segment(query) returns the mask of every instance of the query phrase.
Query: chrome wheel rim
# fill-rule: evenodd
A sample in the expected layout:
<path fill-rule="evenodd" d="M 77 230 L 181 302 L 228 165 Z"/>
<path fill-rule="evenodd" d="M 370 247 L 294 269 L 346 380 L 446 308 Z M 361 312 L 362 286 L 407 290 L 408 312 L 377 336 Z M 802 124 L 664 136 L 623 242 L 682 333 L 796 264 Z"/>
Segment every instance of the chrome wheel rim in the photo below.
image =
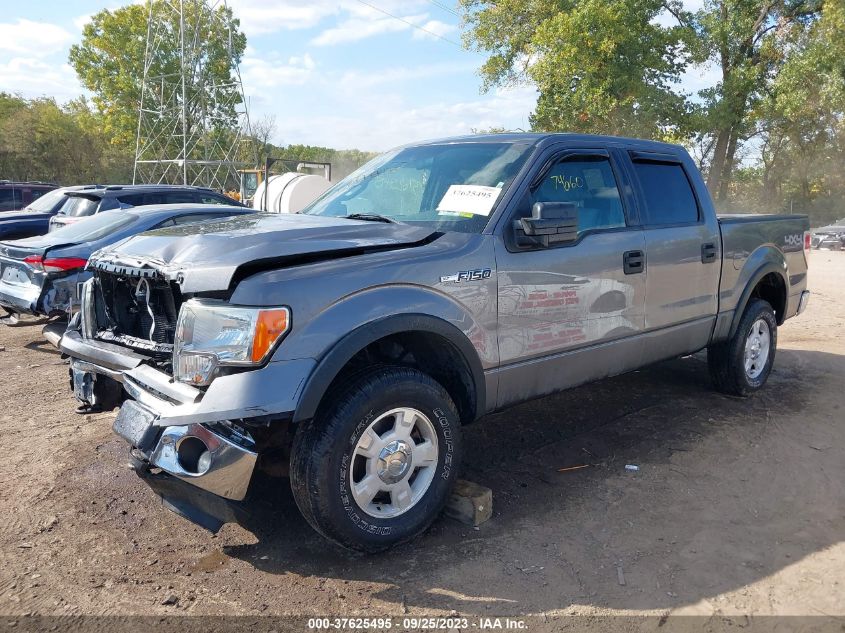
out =
<path fill-rule="evenodd" d="M 413 408 L 402 407 L 391 410 L 381 415 L 370 424 L 358 440 L 354 449 L 349 473 L 352 498 L 361 510 L 372 517 L 389 518 L 400 516 L 412 508 L 424 495 L 434 479 L 439 453 L 437 436 L 434 425 L 426 415 Z"/>
<path fill-rule="evenodd" d="M 771 333 L 768 323 L 762 319 L 758 319 L 753 324 L 746 340 L 744 351 L 744 366 L 747 377 L 755 381 L 763 372 L 769 357 L 771 342 Z"/>

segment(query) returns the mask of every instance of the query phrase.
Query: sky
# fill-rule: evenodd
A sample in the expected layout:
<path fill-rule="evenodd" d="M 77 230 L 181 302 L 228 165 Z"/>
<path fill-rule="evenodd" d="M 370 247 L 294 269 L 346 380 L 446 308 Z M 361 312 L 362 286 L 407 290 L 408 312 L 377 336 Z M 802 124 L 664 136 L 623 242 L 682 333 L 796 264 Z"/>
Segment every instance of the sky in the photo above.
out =
<path fill-rule="evenodd" d="M 460 20 L 453 0 L 228 0 L 249 43 L 240 67 L 251 119 L 275 118 L 274 142 L 279 145 L 300 144 L 379 151 L 411 141 L 461 134 L 492 127 L 527 130 L 537 94 L 531 86 L 492 90 L 482 95 L 478 70 L 485 56 L 461 48 Z M 81 39 L 82 28 L 94 12 L 127 4 L 116 0 L 0 0 L 0 90 L 28 97 L 53 96 L 61 103 L 85 93 L 67 61 L 69 47 Z M 690 69 L 679 89 L 691 93 L 716 82 L 715 71 L 709 67 Z M 693 9 L 701 0 L 688 0 L 685 4 Z"/>

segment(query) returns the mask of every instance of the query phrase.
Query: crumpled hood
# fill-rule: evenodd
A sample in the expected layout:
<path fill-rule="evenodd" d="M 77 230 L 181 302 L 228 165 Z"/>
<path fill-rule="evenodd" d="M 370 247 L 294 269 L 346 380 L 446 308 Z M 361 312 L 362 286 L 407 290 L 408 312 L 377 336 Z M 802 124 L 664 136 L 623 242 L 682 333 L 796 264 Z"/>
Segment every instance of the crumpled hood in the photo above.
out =
<path fill-rule="evenodd" d="M 214 221 L 155 230 L 134 237 L 94 253 L 89 260 L 89 266 L 103 270 L 142 276 L 159 276 L 179 283 L 182 291 L 188 293 L 226 290 L 240 267 L 247 265 L 251 267 L 292 264 L 299 258 L 347 256 L 372 249 L 403 248 L 425 240 L 435 233 L 431 229 L 409 225 L 350 220 L 339 218 L 292 214 L 257 214 L 240 216 L 223 221 Z"/>

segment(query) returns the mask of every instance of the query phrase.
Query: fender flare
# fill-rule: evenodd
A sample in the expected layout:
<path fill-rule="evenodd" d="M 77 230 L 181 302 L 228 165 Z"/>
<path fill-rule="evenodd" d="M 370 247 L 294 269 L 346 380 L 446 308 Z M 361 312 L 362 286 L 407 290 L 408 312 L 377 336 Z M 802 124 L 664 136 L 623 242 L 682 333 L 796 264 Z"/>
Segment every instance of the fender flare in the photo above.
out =
<path fill-rule="evenodd" d="M 763 278 L 769 274 L 774 273 L 778 275 L 784 284 L 784 289 L 788 289 L 789 286 L 782 267 L 772 262 L 769 262 L 759 267 L 752 275 L 743 292 L 737 304 L 731 323 L 728 338 L 733 337 L 737 330 L 745 310 L 750 300 L 752 292 Z M 782 323 L 784 318 L 783 314 L 777 315 L 779 323 Z"/>
<path fill-rule="evenodd" d="M 428 315 L 411 313 L 389 316 L 360 326 L 348 334 L 331 348 L 322 358 L 313 372 L 307 379 L 293 417 L 293 422 L 296 423 L 313 418 L 322 399 L 332 382 L 346 364 L 360 351 L 370 344 L 388 336 L 405 332 L 420 332 L 438 335 L 444 338 L 454 345 L 465 361 L 471 373 L 474 387 L 474 403 L 472 419 L 476 419 L 484 409 L 486 398 L 486 386 L 483 368 L 474 346 L 461 330 L 446 320 Z"/>

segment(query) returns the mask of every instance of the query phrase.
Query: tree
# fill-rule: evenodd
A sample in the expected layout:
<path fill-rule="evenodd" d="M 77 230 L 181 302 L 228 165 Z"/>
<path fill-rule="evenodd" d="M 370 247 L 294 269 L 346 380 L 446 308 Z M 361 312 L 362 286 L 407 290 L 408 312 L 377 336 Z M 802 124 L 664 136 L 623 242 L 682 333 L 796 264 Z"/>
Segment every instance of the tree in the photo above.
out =
<path fill-rule="evenodd" d="M 459 0 L 464 13 L 464 42 L 467 47 L 486 52 L 490 55 L 480 70 L 484 91 L 494 86 L 533 83 L 540 93 L 536 110 L 531 117 L 532 128 L 543 131 L 561 130 L 676 139 L 687 136 L 691 109 L 684 97 L 672 89 L 691 58 L 690 47 L 684 43 L 692 34 L 691 25 L 662 26 L 656 19 L 666 7 L 662 0 Z"/>
<path fill-rule="evenodd" d="M 707 181 L 711 193 L 721 202 L 727 198 L 737 148 L 754 133 L 759 119 L 759 104 L 790 57 L 801 50 L 802 34 L 818 17 L 822 7 L 822 0 L 706 0 L 702 9 L 692 16 L 680 16 L 679 20 L 695 28 L 699 56 L 720 68 L 721 78 L 716 87 L 700 92 L 705 101 L 706 131 L 713 134 L 714 140 Z"/>
<path fill-rule="evenodd" d="M 123 182 L 131 172 L 131 155 L 109 144 L 103 132 L 98 114 L 91 112 L 86 101 L 81 98 L 61 107 L 53 99 L 42 98 L 29 101 L 6 94 L 0 94 L 0 173 L 9 178 L 28 180 L 33 179 L 77 184 L 96 182 Z"/>
<path fill-rule="evenodd" d="M 162 37 L 153 42 L 151 61 L 146 71 L 147 76 L 161 78 L 163 86 L 180 73 L 179 15 L 166 0 L 147 0 L 146 5 L 133 4 L 112 11 L 103 10 L 93 16 L 85 26 L 81 43 L 71 47 L 69 60 L 84 86 L 93 93 L 93 103 L 102 115 L 107 134 L 118 144 L 131 145 L 135 141 L 141 95 L 150 11 L 165 20 Z M 232 94 L 233 70 L 240 61 L 246 46 L 246 38 L 239 30 L 239 22 L 224 3 L 211 11 L 203 10 L 203 0 L 184 0 L 185 46 L 198 46 L 206 74 L 204 85 L 213 86 L 212 94 L 199 96 L 189 93 L 194 82 L 188 77 L 188 96 L 186 103 L 188 125 L 202 117 L 211 117 L 224 127 L 227 121 L 237 120 L 232 104 L 240 103 L 240 95 Z M 180 90 L 171 93 L 164 89 L 165 94 L 157 95 L 158 102 L 178 107 L 183 106 Z"/>

